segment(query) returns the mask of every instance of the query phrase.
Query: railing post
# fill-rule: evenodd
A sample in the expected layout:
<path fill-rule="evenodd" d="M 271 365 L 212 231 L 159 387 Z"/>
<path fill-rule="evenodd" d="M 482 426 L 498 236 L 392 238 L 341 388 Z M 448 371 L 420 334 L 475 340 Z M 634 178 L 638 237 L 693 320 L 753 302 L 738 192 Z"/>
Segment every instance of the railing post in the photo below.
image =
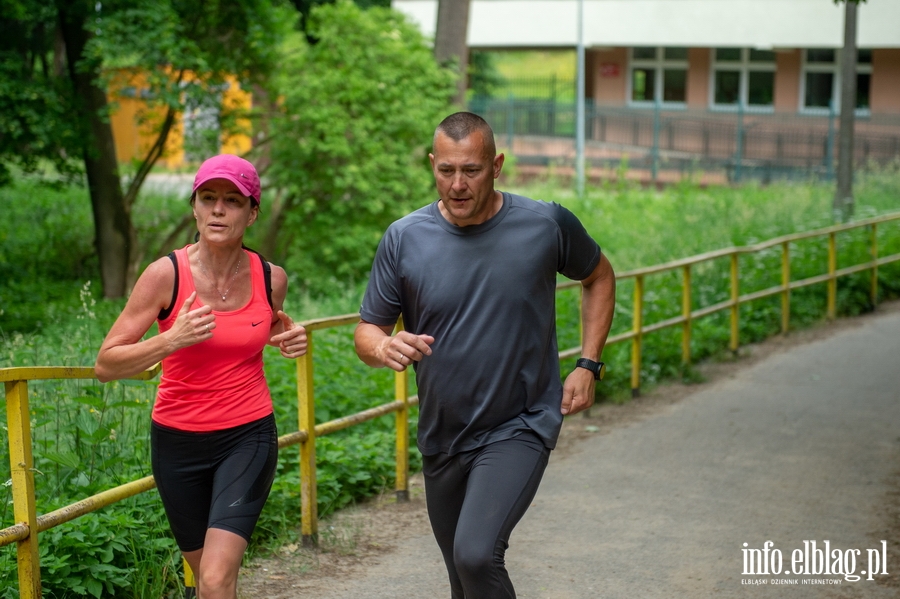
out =
<path fill-rule="evenodd" d="M 682 312 L 684 320 L 683 326 L 682 345 L 682 365 L 689 365 L 691 361 L 691 352 L 690 348 L 692 323 L 691 320 L 692 306 L 691 283 L 691 264 L 683 266 L 683 283 L 682 306 Z"/>
<path fill-rule="evenodd" d="M 642 342 L 642 323 L 643 301 L 643 290 L 644 282 L 643 275 L 638 275 L 635 279 L 635 286 L 633 322 L 632 355 L 631 384 L 632 397 L 638 397 L 640 393 L 641 348 Z"/>
<path fill-rule="evenodd" d="M 12 490 L 14 507 L 14 518 L 17 523 L 23 523 L 28 527 L 29 537 L 17 542 L 17 562 L 20 599 L 39 599 L 42 595 L 40 577 L 40 567 L 38 545 L 38 532 L 35 495 L 33 458 L 27 381 L 23 380 L 5 382 Z"/>
<path fill-rule="evenodd" d="M 871 284 L 870 295 L 873 308 L 877 305 L 878 293 L 878 267 L 877 263 L 878 257 L 877 227 L 877 223 L 873 223 L 871 226 L 871 252 L 873 263 L 871 278 Z"/>
<path fill-rule="evenodd" d="M 396 435 L 396 475 L 395 490 L 397 501 L 402 502 L 409 501 L 408 475 L 409 469 L 409 440 L 408 411 L 409 407 L 408 400 L 408 379 L 408 370 L 395 373 L 395 399 L 403 404 L 402 408 L 395 413 Z M 403 324 L 401 319 L 396 326 L 398 331 L 403 329 Z"/>
<path fill-rule="evenodd" d="M 513 153 L 513 148 L 515 124 L 515 106 L 513 92 L 509 92 L 507 99 L 507 117 L 506 121 L 507 133 L 507 145 L 509 153 Z"/>
<path fill-rule="evenodd" d="M 736 142 L 735 166 L 734 175 L 734 182 L 740 182 L 742 178 L 742 168 L 744 144 L 744 136 L 745 134 L 743 120 L 743 102 L 739 100 L 738 104 Z"/>
<path fill-rule="evenodd" d="M 829 232 L 828 251 L 828 274 L 829 276 L 827 286 L 827 317 L 830 321 L 836 318 L 836 299 L 837 277 L 836 278 L 837 262 L 836 231 Z"/>
<path fill-rule="evenodd" d="M 192 570 L 186 559 L 183 558 L 184 584 L 185 588 L 184 599 L 193 599 L 197 597 L 196 588 L 196 580 Z"/>
<path fill-rule="evenodd" d="M 824 158 L 826 173 L 826 177 L 829 181 L 834 179 L 834 157 L 835 119 L 836 113 L 833 99 L 829 104 L 828 128 L 825 146 Z"/>
<path fill-rule="evenodd" d="M 317 507 L 315 432 L 315 411 L 313 377 L 313 331 L 307 331 L 308 345 L 307 353 L 297 360 L 299 423 L 299 431 L 307 432 L 307 437 L 300 445 L 301 510 L 301 531 L 303 544 L 307 546 L 317 545 L 317 530 L 318 526 Z"/>
<path fill-rule="evenodd" d="M 782 333 L 787 333 L 789 329 L 790 311 L 790 259 L 789 242 L 786 241 L 782 243 L 782 287 L 783 289 L 781 297 L 781 325 Z"/>
<path fill-rule="evenodd" d="M 652 140 L 651 157 L 651 180 L 655 185 L 657 182 L 660 158 L 659 142 L 660 126 L 660 102 L 657 97 L 654 104 Z"/>
<path fill-rule="evenodd" d="M 739 255 L 736 251 L 730 255 L 731 287 L 731 310 L 730 325 L 731 331 L 730 346 L 731 352 L 737 352 L 739 345 L 739 268 L 738 259 Z"/>

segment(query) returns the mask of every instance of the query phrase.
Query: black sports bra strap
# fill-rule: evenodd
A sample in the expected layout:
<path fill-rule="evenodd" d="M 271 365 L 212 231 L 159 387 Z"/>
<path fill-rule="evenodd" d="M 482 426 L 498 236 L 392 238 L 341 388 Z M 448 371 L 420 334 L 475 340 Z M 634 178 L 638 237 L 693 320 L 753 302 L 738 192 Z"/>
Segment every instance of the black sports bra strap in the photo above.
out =
<path fill-rule="evenodd" d="M 272 297 L 271 267 L 270 263 L 262 256 L 258 254 L 262 263 L 267 299 L 269 306 L 274 309 Z"/>
<path fill-rule="evenodd" d="M 177 259 L 174 251 L 168 254 L 168 258 L 172 261 L 175 271 L 174 283 L 173 287 L 172 298 L 169 306 L 161 311 L 158 316 L 158 320 L 162 321 L 169 317 L 173 310 L 178 296 L 179 286 L 179 269 Z"/>
<path fill-rule="evenodd" d="M 255 255 L 260 259 L 263 270 L 267 301 L 270 307 L 274 310 L 274 306 L 272 298 L 271 266 L 262 254 L 244 245 L 243 249 Z"/>

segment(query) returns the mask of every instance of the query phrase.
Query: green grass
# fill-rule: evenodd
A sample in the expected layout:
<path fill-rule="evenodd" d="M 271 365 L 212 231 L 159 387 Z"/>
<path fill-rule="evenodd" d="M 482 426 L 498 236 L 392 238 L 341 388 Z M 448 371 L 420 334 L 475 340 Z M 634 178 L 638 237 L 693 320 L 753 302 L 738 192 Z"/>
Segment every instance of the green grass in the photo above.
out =
<path fill-rule="evenodd" d="M 575 100 L 576 56 L 572 51 L 546 50 L 548 51 L 489 51 L 483 53 L 491 67 L 490 72 L 497 75 L 503 83 L 492 89 L 490 95 L 497 99 L 504 100 L 511 96 L 520 99 L 543 100 L 554 99 L 562 111 L 570 110 Z"/>
<path fill-rule="evenodd" d="M 512 79 L 534 78 L 555 76 L 561 79 L 575 80 L 576 72 L 576 55 L 574 51 L 568 50 L 547 50 L 543 51 L 500 51 L 490 52 L 495 67 L 504 77 Z"/>
<path fill-rule="evenodd" d="M 103 336 L 123 306 L 123 301 L 99 301 L 96 259 L 93 255 L 89 201 L 85 189 L 53 189 L 27 183 L 0 190 L 6 218 L 0 223 L 0 367 L 38 365 L 91 365 Z M 660 191 L 622 182 L 590 187 L 582 200 L 553 178 L 511 191 L 568 205 L 597 239 L 618 272 L 733 245 L 745 245 L 787 233 L 830 225 L 832 184 L 809 183 L 700 188 L 689 181 Z M 149 474 L 147 433 L 155 383 L 147 382 L 46 381 L 30 385 L 39 514 L 44 513 L 106 488 Z M 177 588 L 178 557 L 154 491 L 53 529 L 41 536 L 46 597 L 91 596 L 98 587 L 76 582 L 92 578 L 117 588 L 110 596 L 158 597 Z M 319 512 L 320 516 L 393 486 L 393 417 L 389 416 L 318 439 Z M 391 400 L 393 395 L 393 373 L 364 367 L 352 353 L 352 326 L 315 333 L 316 418 L 319 423 Z M 299 536 L 299 479 L 296 448 L 280 452 L 277 480 L 251 546 L 250 555 L 268 551 Z M 900 211 L 900 167 L 859 174 L 856 218 Z M 281 434 L 297 428 L 295 364 L 266 349 L 266 369 Z M 171 224 L 187 211 L 186 198 L 155 196 L 144 198 L 134 212 L 141 238 L 149 241 L 148 261 Z M 680 375 L 680 332 L 674 329 L 646 336 L 644 351 L 644 384 Z M 331 298 L 316 301 L 292 292 L 285 307 L 296 320 L 353 312 L 358 308 L 360 288 L 336 291 Z M 646 323 L 676 315 L 681 308 L 679 277 L 662 275 L 647 280 Z M 741 339 L 746 343 L 777 332 L 780 318 L 778 300 L 763 300 L 741 309 Z M 728 322 L 724 314 L 695 321 L 692 351 L 697 358 L 720 356 L 728 346 Z M 694 272 L 695 308 L 728 298 L 728 264 L 720 260 Z M 742 259 L 742 292 L 777 284 L 781 259 L 776 251 Z M 825 294 L 821 285 L 792 294 L 792 322 L 797 328 L 824 318 Z M 618 344 L 603 354 L 610 370 L 601 393 L 627 395 L 629 367 L 628 344 Z M 577 290 L 561 294 L 558 304 L 560 348 L 578 344 Z M 839 310 L 846 315 L 869 309 L 865 274 L 840 281 Z M 796 244 L 794 278 L 824 273 L 826 255 L 820 244 Z M 9 546 L 0 553 L 0 598 L 15 598 L 15 553 Z M 867 240 L 863 233 L 840 237 L 841 266 L 866 258 Z M 619 287 L 614 333 L 630 329 L 632 284 L 624 280 Z M 882 298 L 900 295 L 900 268 L 881 268 Z M 900 225 L 880 229 L 882 253 L 900 251 Z M 0 527 L 12 523 L 10 487 L 1 487 Z M 7 447 L 0 445 L 0 480 L 9 479 Z M 416 416 L 413 412 L 410 428 L 414 439 Z M 411 467 L 419 468 L 416 451 Z"/>

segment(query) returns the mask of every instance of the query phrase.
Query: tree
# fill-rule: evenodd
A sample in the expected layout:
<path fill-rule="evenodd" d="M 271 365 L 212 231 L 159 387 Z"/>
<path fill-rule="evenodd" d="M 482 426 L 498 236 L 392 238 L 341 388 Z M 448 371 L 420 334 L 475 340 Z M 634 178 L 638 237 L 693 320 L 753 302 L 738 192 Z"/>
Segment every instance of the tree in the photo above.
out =
<path fill-rule="evenodd" d="M 361 280 L 369 270 L 372 254 L 386 225 L 427 201 L 432 190 L 426 155 L 435 125 L 446 115 L 453 88 L 453 74 L 438 66 L 424 37 L 400 12 L 382 8 L 363 10 L 346 0 L 314 8 L 309 18 L 308 32 L 319 42 L 310 46 L 302 34 L 294 35 L 285 46 L 277 86 L 280 99 L 279 110 L 270 120 L 272 136 L 267 146 L 272 163 L 265 176 L 274 189 L 265 212 L 268 228 L 261 250 L 283 262 L 292 273 L 298 273 L 309 289 L 320 293 L 336 282 L 344 283 Z"/>
<path fill-rule="evenodd" d="M 166 141 L 185 105 L 214 107 L 225 130 L 236 122 L 218 103 L 228 75 L 236 76 L 242 86 L 262 83 L 275 64 L 275 47 L 294 21 L 295 11 L 274 0 L 166 0 L 150 3 L 137 0 L 58 0 L 48 5 L 37 0 L 3 0 L 4 27 L 17 34 L 0 41 L 0 70 L 11 77 L 0 84 L 0 106 L 11 108 L 3 117 L 4 130 L 0 135 L 0 163 L 36 170 L 41 160 L 48 159 L 68 173 L 72 171 L 72 158 L 80 157 L 87 178 L 95 219 L 95 239 L 105 297 L 122 297 L 131 287 L 141 256 L 131 223 L 131 210 L 146 176 L 165 150 Z M 114 104 L 109 101 L 113 77 L 140 73 L 146 82 L 140 91 L 150 105 L 147 115 L 158 114 L 156 140 L 135 170 L 126 189 L 122 187 L 109 120 Z M 15 99 L 28 89 L 33 101 L 20 107 Z M 48 108 L 41 119 L 34 118 L 41 107 Z"/>
<path fill-rule="evenodd" d="M 838 146 L 837 184 L 833 204 L 833 211 L 836 219 L 846 221 L 851 218 L 854 210 L 853 183 L 854 163 L 854 137 L 855 113 L 857 100 L 856 77 L 857 53 L 857 10 L 859 2 L 864 0 L 835 0 L 835 3 L 844 2 L 844 35 L 841 59 L 841 83 Z"/>
<path fill-rule="evenodd" d="M 130 215 L 130 203 L 126 203 L 122 190 L 112 131 L 108 118 L 109 109 L 106 91 L 99 80 L 102 61 L 95 57 L 86 56 L 86 48 L 93 35 L 87 26 L 92 13 L 90 5 L 78 0 L 57 0 L 59 27 L 63 41 L 68 74 L 76 100 L 75 106 L 84 130 L 80 149 L 89 187 L 95 226 L 95 245 L 100 262 L 102 286 L 106 297 L 120 297 L 124 295 L 136 269 L 133 258 L 136 247 L 136 238 Z"/>
<path fill-rule="evenodd" d="M 308 43 L 313 44 L 316 42 L 315 38 L 308 33 L 308 27 L 309 17 L 314 7 L 325 4 L 333 4 L 335 0 L 290 0 L 300 14 L 300 30 L 306 34 Z M 353 0 L 355 4 L 361 8 L 366 9 L 372 7 L 377 7 L 390 8 L 391 4 L 391 0 Z"/>
<path fill-rule="evenodd" d="M 446 66 L 455 64 L 458 77 L 456 93 L 454 97 L 454 103 L 459 106 L 465 106 L 469 55 L 467 40 L 470 0 L 438 0 L 438 11 L 434 47 L 434 54 L 439 63 Z"/>

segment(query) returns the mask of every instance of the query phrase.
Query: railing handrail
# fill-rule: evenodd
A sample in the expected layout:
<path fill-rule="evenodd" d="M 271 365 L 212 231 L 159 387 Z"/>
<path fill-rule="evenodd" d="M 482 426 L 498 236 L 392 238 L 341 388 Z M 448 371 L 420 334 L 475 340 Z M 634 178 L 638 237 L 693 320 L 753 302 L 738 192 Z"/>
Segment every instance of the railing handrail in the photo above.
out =
<path fill-rule="evenodd" d="M 754 253 L 780 245 L 822 236 L 895 220 L 900 220 L 900 213 L 892 213 L 839 225 L 835 225 L 810 231 L 784 235 L 754 244 L 743 246 L 734 246 L 715 250 L 651 266 L 616 273 L 616 279 L 620 280 L 660 273 L 735 254 L 745 254 Z M 579 281 L 565 281 L 558 284 L 559 289 L 577 286 Z"/>
<path fill-rule="evenodd" d="M 10 367 L 0 368 L 0 382 L 9 382 L 21 380 L 52 380 L 56 379 L 75 380 L 84 380 L 97 379 L 93 367 L 40 366 L 27 366 L 25 367 Z M 157 364 L 150 368 L 129 378 L 133 380 L 149 380 L 155 377 L 161 370 L 161 365 Z"/>
<path fill-rule="evenodd" d="M 641 340 L 645 334 L 681 324 L 684 328 L 684 363 L 690 362 L 689 340 L 691 320 L 725 310 L 731 310 L 732 350 L 737 348 L 737 309 L 740 304 L 770 296 L 782 295 L 782 327 L 787 331 L 791 290 L 822 283 L 828 284 L 828 318 L 835 317 L 836 278 L 867 270 L 872 270 L 872 302 L 877 303 L 877 269 L 881 265 L 900 261 L 900 253 L 887 256 L 878 256 L 877 225 L 900 219 L 900 212 L 804 232 L 785 235 L 754 244 L 720 249 L 652 266 L 617 273 L 617 279 L 636 279 L 632 330 L 609 337 L 607 345 L 631 340 L 632 344 L 632 393 L 640 389 Z M 16 524 L 0 531 L 0 546 L 19 542 L 19 578 L 21 599 L 35 599 L 41 595 L 36 535 L 54 526 L 155 487 L 154 477 L 150 476 L 118 486 L 41 516 L 36 515 L 30 442 L 31 438 L 28 410 L 27 383 L 33 380 L 69 379 L 96 380 L 93 367 L 28 366 L 0 368 L 0 382 L 6 383 L 7 415 L 10 426 L 9 440 Z M 304 540 L 314 539 L 317 529 L 315 466 L 315 438 L 392 413 L 397 414 L 397 498 L 407 497 L 408 446 L 406 413 L 409 407 L 418 403 L 418 397 L 408 395 L 407 372 L 395 373 L 395 400 L 323 423 L 314 423 L 314 395 L 312 379 L 313 331 L 354 324 L 359 321 L 359 312 L 301 321 L 309 336 L 309 353 L 297 361 L 300 429 L 279 437 L 279 449 L 298 443 L 301 447 L 301 479 L 302 525 Z M 653 323 L 643 323 L 644 277 L 678 269 L 684 273 L 682 314 Z M 724 257 L 731 257 L 731 298 L 712 305 L 693 309 L 691 305 L 690 272 L 693 265 Z M 738 257 L 781 245 L 782 251 L 782 284 L 742 295 L 739 291 Z M 828 235 L 828 273 L 799 280 L 790 280 L 790 244 L 799 241 Z M 838 269 L 836 235 L 841 232 L 871 226 L 872 260 Z M 162 365 L 158 364 L 130 378 L 134 380 L 150 380 L 159 374 Z M 560 360 L 577 356 L 581 350 L 579 346 L 558 351 Z M 557 290 L 579 286 L 578 280 L 558 283 Z"/>

